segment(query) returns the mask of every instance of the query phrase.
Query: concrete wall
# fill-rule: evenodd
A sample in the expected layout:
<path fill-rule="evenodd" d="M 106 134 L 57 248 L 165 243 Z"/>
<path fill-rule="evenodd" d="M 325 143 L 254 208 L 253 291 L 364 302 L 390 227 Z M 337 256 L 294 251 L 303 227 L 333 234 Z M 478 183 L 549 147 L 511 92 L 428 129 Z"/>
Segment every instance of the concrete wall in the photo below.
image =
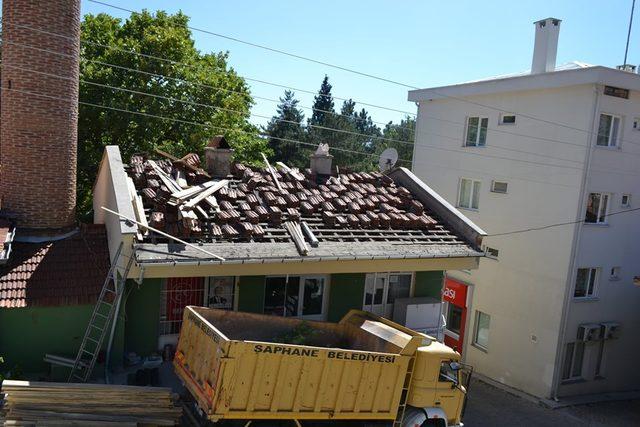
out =
<path fill-rule="evenodd" d="M 414 153 L 414 172 L 450 203 L 457 205 L 459 180 L 464 177 L 481 181 L 479 210 L 463 209 L 463 213 L 490 235 L 483 239 L 483 244 L 499 250 L 499 260 L 481 259 L 479 269 L 468 274 L 460 271 L 447 273 L 452 277 L 474 285 L 464 352 L 466 362 L 472 364 L 478 372 L 496 380 L 538 396 L 548 396 L 552 387 L 555 360 L 574 231 L 574 226 L 559 227 L 536 232 L 499 236 L 493 234 L 556 223 L 576 220 L 588 134 L 564 127 L 551 126 L 524 116 L 528 115 L 571 124 L 575 128 L 590 129 L 594 105 L 594 90 L 592 84 L 566 88 L 470 97 L 472 103 L 451 99 L 421 102 L 419 107 L 416 142 Z M 486 147 L 464 147 L 466 120 L 470 115 L 490 118 Z M 472 345 L 476 309 L 488 314 L 491 318 L 488 350 L 484 351 Z M 499 125 L 500 112 L 481 104 L 519 113 L 515 125 Z M 499 194 L 490 192 L 491 180 L 508 181 L 508 194 Z M 524 161 L 509 161 L 511 157 Z"/>

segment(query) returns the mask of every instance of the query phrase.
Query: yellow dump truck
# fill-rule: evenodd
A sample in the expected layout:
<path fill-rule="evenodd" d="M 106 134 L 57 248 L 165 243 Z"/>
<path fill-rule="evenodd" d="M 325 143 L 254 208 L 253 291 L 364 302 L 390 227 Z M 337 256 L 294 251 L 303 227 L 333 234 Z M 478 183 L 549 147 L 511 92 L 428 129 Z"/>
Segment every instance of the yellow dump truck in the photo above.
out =
<path fill-rule="evenodd" d="M 461 425 L 461 417 L 466 393 L 458 353 L 429 337 L 367 312 L 352 310 L 338 323 L 321 322 L 188 306 L 185 311 L 174 363 L 175 370 L 197 403 L 200 412 L 212 422 L 243 420 L 242 426 L 260 420 L 271 420 L 262 425 L 281 425 L 275 420 L 289 420 L 297 425 L 383 425 L 400 427 Z"/>

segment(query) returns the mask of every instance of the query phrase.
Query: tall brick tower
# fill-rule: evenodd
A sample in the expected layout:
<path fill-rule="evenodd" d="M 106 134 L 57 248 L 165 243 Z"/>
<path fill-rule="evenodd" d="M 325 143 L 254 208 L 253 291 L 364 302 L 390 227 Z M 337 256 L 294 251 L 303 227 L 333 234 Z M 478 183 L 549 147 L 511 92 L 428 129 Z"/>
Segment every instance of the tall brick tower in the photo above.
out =
<path fill-rule="evenodd" d="M 2 53 L 0 139 L 0 192 L 2 210 L 14 214 L 19 228 L 37 230 L 62 230 L 73 227 L 75 222 L 77 139 L 80 15 L 80 0 L 2 0 Z M 56 78 L 28 71 L 40 71 L 64 77 Z M 48 50 L 62 55 L 29 48 L 27 46 Z M 63 35 L 56 36 L 42 31 Z"/>

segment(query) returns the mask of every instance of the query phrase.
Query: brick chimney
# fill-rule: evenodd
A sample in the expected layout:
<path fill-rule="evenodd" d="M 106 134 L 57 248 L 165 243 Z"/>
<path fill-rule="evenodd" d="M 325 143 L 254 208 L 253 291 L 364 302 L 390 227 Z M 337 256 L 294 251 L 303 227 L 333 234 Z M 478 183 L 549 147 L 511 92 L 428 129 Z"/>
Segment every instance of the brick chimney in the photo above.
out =
<path fill-rule="evenodd" d="M 1 209 L 14 215 L 19 228 L 59 230 L 73 227 L 75 223 L 78 98 L 80 15 L 80 0 L 2 0 L 2 53 L 0 133 L 0 185 Z M 24 70 L 40 71 L 66 77 L 61 79 L 28 72 Z M 65 56 L 29 49 L 22 44 L 61 53 Z M 37 30 L 64 35 L 60 38 Z M 25 92 L 37 93 L 45 96 L 36 96 Z M 51 99 L 57 96 L 66 100 Z"/>

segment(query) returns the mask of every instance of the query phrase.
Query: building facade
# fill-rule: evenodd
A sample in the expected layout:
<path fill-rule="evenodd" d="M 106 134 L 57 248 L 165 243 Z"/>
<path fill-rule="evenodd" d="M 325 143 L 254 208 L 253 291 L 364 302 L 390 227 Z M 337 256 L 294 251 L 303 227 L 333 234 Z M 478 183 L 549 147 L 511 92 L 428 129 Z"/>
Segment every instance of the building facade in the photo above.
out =
<path fill-rule="evenodd" d="M 640 233 L 638 205 L 640 194 L 640 76 L 632 72 L 580 63 L 554 66 L 560 21 L 552 18 L 537 22 L 532 72 L 455 85 L 411 91 L 408 99 L 419 103 L 413 171 L 489 233 L 484 242 L 486 255 L 477 271 L 448 271 L 444 298 L 448 320 L 447 342 L 463 350 L 463 356 L 481 375 L 536 396 L 548 398 L 636 389 L 640 375 L 630 369 L 632 355 L 640 351 L 638 305 L 640 290 L 633 280 L 640 275 L 640 249 L 636 243 Z M 464 290 L 464 298 L 454 296 Z"/>

